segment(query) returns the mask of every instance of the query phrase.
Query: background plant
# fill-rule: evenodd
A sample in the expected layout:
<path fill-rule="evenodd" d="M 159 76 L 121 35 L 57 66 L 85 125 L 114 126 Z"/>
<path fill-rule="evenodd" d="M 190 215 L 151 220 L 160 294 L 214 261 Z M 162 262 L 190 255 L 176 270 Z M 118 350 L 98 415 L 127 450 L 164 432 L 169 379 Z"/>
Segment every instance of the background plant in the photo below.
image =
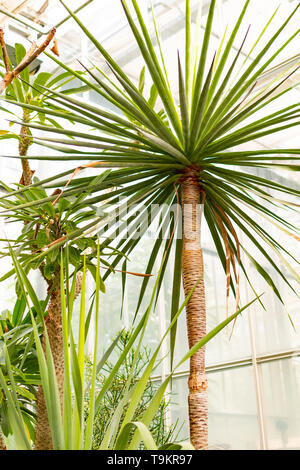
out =
<path fill-rule="evenodd" d="M 127 382 L 132 372 L 132 377 L 129 390 L 136 385 L 151 358 L 151 351 L 149 347 L 143 345 L 136 359 L 136 352 L 133 346 L 126 356 L 119 370 L 115 376 L 105 397 L 95 416 L 93 435 L 93 442 L 92 446 L 95 450 L 99 449 L 110 421 L 110 417 L 114 414 L 119 403 L 124 397 L 126 390 Z M 149 426 L 149 430 L 158 446 L 177 441 L 180 430 L 180 423 L 177 421 L 171 425 L 168 430 L 165 421 L 165 416 L 171 404 L 173 397 L 171 393 L 162 400 L 154 417 Z M 158 386 L 150 379 L 147 384 L 143 394 L 133 417 L 133 421 L 140 421 L 152 400 Z M 103 368 L 102 372 L 97 375 L 96 380 L 96 388 L 100 389 L 105 382 L 107 375 L 114 369 L 114 362 L 110 359 Z M 121 354 L 130 340 L 131 334 L 131 330 L 123 330 L 116 345 L 115 353 Z M 87 375 L 91 376 L 92 361 L 87 362 Z M 124 407 L 119 425 L 121 426 L 128 407 L 128 405 Z M 87 401 L 86 408 L 90 404 L 87 396 Z M 154 374 L 156 369 L 153 369 Z"/>

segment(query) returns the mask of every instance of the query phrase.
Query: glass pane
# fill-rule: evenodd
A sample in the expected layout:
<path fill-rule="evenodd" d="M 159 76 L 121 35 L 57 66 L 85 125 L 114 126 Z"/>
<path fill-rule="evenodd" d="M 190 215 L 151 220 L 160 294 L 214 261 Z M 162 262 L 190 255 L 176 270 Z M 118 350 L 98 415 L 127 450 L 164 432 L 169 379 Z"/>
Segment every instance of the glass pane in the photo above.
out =
<path fill-rule="evenodd" d="M 111 344 L 111 342 L 117 335 L 124 326 L 124 317 L 121 319 L 121 273 L 112 273 L 105 282 L 106 292 L 100 296 L 100 317 L 99 340 L 100 348 L 104 350 Z"/>
<path fill-rule="evenodd" d="M 300 245 L 287 231 L 280 230 L 268 220 L 254 212 L 250 212 L 251 217 L 255 218 L 256 222 L 279 244 L 287 250 L 275 251 L 255 235 L 257 239 L 267 252 L 278 270 L 277 272 L 260 252 L 257 246 L 242 237 L 241 242 L 251 254 L 262 266 L 271 277 L 282 299 L 282 302 L 249 261 L 245 258 L 245 266 L 250 279 L 258 293 L 263 295 L 261 299 L 266 309 L 265 311 L 257 301 L 253 306 L 256 323 L 256 344 L 258 354 L 266 354 L 298 347 L 300 343 L 299 329 L 300 323 L 298 312 L 300 305 L 299 299 L 293 290 L 297 292 L 298 288 L 295 276 L 299 269 L 298 263 L 300 252 Z M 297 185 L 288 172 L 277 173 L 266 169 L 254 172 L 259 176 L 296 189 Z M 270 209 L 284 220 L 298 228 L 300 220 L 299 211 L 289 212 L 275 208 L 266 202 L 266 208 Z M 290 196 L 286 200 L 297 203 L 297 199 Z M 249 299 L 252 295 L 249 287 Z M 287 279 L 286 283 L 283 277 Z"/>
<path fill-rule="evenodd" d="M 265 290 L 265 294 L 263 297 L 263 302 L 267 310 L 264 310 L 256 304 L 255 310 L 256 314 L 255 319 L 256 338 L 257 350 L 259 354 L 263 354 L 274 353 L 279 351 L 290 350 L 299 347 L 300 343 L 299 328 L 299 316 L 294 314 L 299 311 L 300 301 L 295 299 L 296 295 L 285 296 L 287 289 L 280 283 L 280 291 L 285 301 L 285 306 L 272 294 L 268 288 L 261 287 L 261 290 Z M 290 321 L 288 314 L 292 315 Z"/>
<path fill-rule="evenodd" d="M 208 389 L 209 411 L 209 445 L 211 449 L 225 449 L 244 450 L 259 449 L 260 441 L 256 408 L 256 401 L 252 367 L 244 367 L 208 373 L 209 385 Z M 181 438 L 188 438 L 188 432 L 187 398 L 188 394 L 187 377 L 183 377 L 174 379 L 173 394 L 172 421 L 179 419 L 180 424 L 184 418 L 184 425 L 181 431 Z"/>
<path fill-rule="evenodd" d="M 149 305 L 159 266 L 156 265 L 153 269 L 154 276 L 150 278 L 143 300 L 135 318 L 138 300 L 140 291 L 144 278 L 131 274 L 127 274 L 127 278 L 125 286 L 124 302 L 122 312 L 122 272 L 111 273 L 105 281 L 106 293 L 101 295 L 101 304 L 100 302 L 101 315 L 100 340 L 105 348 L 110 344 L 111 340 L 122 328 L 131 329 L 136 327 Z M 163 316 L 161 312 L 159 300 L 152 308 L 145 334 L 143 344 L 148 347 L 154 352 L 166 328 L 161 320 Z M 154 240 L 142 239 L 130 255 L 130 260 L 125 268 L 127 272 L 134 273 L 145 273 L 151 248 Z M 124 267 L 121 262 L 118 269 L 123 271 Z M 158 368 L 154 374 L 158 374 Z"/>
<path fill-rule="evenodd" d="M 300 357 L 294 357 L 292 358 L 265 363 L 260 365 L 262 374 L 264 399 L 264 406 L 266 429 L 269 449 L 300 449 L 300 411 L 299 407 L 300 393 Z"/>
<path fill-rule="evenodd" d="M 296 295 L 278 274 L 266 264 L 264 260 L 258 258 L 261 263 L 271 276 L 281 296 L 283 304 L 278 298 L 270 287 L 259 275 L 252 267 L 247 267 L 249 275 L 258 293 L 264 293 L 262 300 L 265 310 L 257 302 L 252 306 L 255 313 L 255 329 L 257 350 L 259 354 L 266 354 L 291 349 L 299 346 L 300 342 L 299 328 L 300 324 L 299 316 L 295 314 L 299 311 L 300 302 Z M 286 277 L 293 288 L 297 291 L 297 283 L 284 265 L 274 254 L 270 253 L 280 270 Z M 276 233 L 270 230 L 271 235 L 290 251 L 295 245 L 298 249 L 298 253 L 294 253 L 295 258 L 299 260 L 299 247 L 288 237 L 290 239 L 281 240 Z M 296 263 L 289 260 L 297 272 Z M 253 247 L 252 256 L 256 256 L 256 252 Z M 264 227 L 269 230 L 269 227 Z"/>

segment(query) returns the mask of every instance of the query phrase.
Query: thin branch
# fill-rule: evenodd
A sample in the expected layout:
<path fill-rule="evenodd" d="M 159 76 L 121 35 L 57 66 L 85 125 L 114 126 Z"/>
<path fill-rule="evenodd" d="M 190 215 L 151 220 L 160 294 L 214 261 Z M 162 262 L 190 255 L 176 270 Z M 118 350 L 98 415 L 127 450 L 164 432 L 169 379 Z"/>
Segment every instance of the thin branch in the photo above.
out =
<path fill-rule="evenodd" d="M 29 49 L 21 61 L 18 66 L 18 68 L 22 67 L 24 63 L 28 63 L 27 62 L 32 55 L 35 51 L 37 47 L 37 46 L 36 42 L 33 42 Z M 22 69 L 23 71 L 23 68 Z"/>
<path fill-rule="evenodd" d="M 27 54 L 21 62 L 14 70 L 15 75 L 18 75 L 38 57 L 47 47 L 50 43 L 54 37 L 56 32 L 56 28 L 52 28 L 52 29 L 43 43 L 30 55 Z"/>
<path fill-rule="evenodd" d="M 54 37 L 56 32 L 56 28 L 52 28 L 52 29 L 43 43 L 38 47 L 34 41 L 30 48 L 20 63 L 12 70 L 10 70 L 9 61 L 6 45 L 4 39 L 4 33 L 3 29 L 0 29 L 0 41 L 6 73 L 3 80 L 0 83 L 0 93 L 1 95 L 4 91 L 16 77 L 34 61 L 47 47 L 50 43 Z"/>
<path fill-rule="evenodd" d="M 5 67 L 6 73 L 9 73 L 10 71 L 9 59 L 5 42 L 4 37 L 4 31 L 1 27 L 0 30 L 0 42 L 2 51 L 3 59 Z"/>

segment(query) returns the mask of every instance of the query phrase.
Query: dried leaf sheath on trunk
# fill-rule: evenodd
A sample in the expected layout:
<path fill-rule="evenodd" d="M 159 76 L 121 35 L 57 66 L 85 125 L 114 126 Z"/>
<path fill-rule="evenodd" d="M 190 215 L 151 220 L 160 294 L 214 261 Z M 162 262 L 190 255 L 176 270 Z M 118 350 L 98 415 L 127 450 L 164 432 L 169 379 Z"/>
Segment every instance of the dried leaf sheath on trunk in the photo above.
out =
<path fill-rule="evenodd" d="M 183 286 L 186 297 L 197 283 L 197 285 L 186 307 L 186 313 L 189 347 L 194 346 L 206 333 L 206 311 L 204 277 L 204 270 L 200 236 L 200 226 L 202 209 L 200 203 L 203 202 L 201 197 L 203 193 L 199 184 L 197 171 L 191 170 L 184 176 L 181 182 L 181 200 L 183 217 L 182 222 L 183 249 L 182 256 L 182 268 Z M 196 449 L 207 449 L 208 443 L 208 438 L 207 419 L 208 415 L 207 396 L 207 381 L 205 369 L 205 349 L 201 348 L 198 352 L 193 355 L 190 360 L 189 393 L 188 401 L 189 407 L 190 435 L 191 441 Z"/>

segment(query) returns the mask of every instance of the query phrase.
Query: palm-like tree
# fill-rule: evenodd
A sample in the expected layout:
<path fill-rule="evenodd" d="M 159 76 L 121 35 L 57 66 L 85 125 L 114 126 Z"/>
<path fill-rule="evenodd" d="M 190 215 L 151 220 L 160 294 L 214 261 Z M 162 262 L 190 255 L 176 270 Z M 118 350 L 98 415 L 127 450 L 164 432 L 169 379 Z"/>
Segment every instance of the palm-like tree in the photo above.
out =
<path fill-rule="evenodd" d="M 185 55 L 183 68 L 178 53 L 179 104 L 171 90 L 163 55 L 158 26 L 154 18 L 158 53 L 154 48 L 152 39 L 136 0 L 120 0 L 132 32 L 153 82 L 149 98 L 144 95 L 144 68 L 138 86 L 131 81 L 106 50 L 64 3 L 60 0 L 106 61 L 113 75 L 113 79 L 94 66 L 90 69 L 83 65 L 88 75 L 82 76 L 54 57 L 56 63 L 79 79 L 115 106 L 119 112 L 113 112 L 43 87 L 44 92 L 54 107 L 43 112 L 62 119 L 70 119 L 86 127 L 86 131 L 55 129 L 46 125 L 24 124 L 32 128 L 56 133 L 55 137 L 37 141 L 61 153 L 46 158 L 50 160 L 83 160 L 91 162 L 84 166 L 113 169 L 100 183 L 90 184 L 91 178 L 71 178 L 64 190 L 66 197 L 70 191 L 89 192 L 81 207 L 93 206 L 108 197 L 102 191 L 111 187 L 110 203 L 117 204 L 120 196 L 127 198 L 126 208 L 121 204 L 119 208 L 119 220 L 138 203 L 143 202 L 143 211 L 119 225 L 120 235 L 131 223 L 140 224 L 140 236 L 145 232 L 144 222 L 148 220 L 148 213 L 152 205 L 181 203 L 183 239 L 172 237 L 179 218 L 173 213 L 166 224 L 176 247 L 174 266 L 172 313 L 178 308 L 181 275 L 186 296 L 194 288 L 186 309 L 189 346 L 196 344 L 206 331 L 206 316 L 203 261 L 201 245 L 200 222 L 203 212 L 219 257 L 227 276 L 227 299 L 231 287 L 239 304 L 239 266 L 249 279 L 241 259 L 241 249 L 281 300 L 278 290 L 271 277 L 256 258 L 239 242 L 238 229 L 255 245 L 264 259 L 292 289 L 291 284 L 274 259 L 270 250 L 276 254 L 295 278 L 299 280 L 288 259 L 290 255 L 286 248 L 256 221 L 258 213 L 271 224 L 297 238 L 297 230 L 289 220 L 288 211 L 293 207 L 292 198 L 300 195 L 298 190 L 254 174 L 252 170 L 261 168 L 298 170 L 299 149 L 245 150 L 234 149 L 240 145 L 299 124 L 300 108 L 298 102 L 270 113 L 268 106 L 289 91 L 286 80 L 293 73 L 290 69 L 285 77 L 280 76 L 258 89 L 257 83 L 264 72 L 279 54 L 299 34 L 298 29 L 269 57 L 267 53 L 289 23 L 299 6 L 288 17 L 268 41 L 261 46 L 265 27 L 251 49 L 251 55 L 260 48 L 252 60 L 248 56 L 239 69 L 241 53 L 247 34 L 233 60 L 229 56 L 251 0 L 245 1 L 236 23 L 225 42 L 224 37 L 214 57 L 209 59 L 208 52 L 216 1 L 211 0 L 202 42 L 198 52 L 198 34 L 191 40 L 191 1 L 186 0 Z M 191 441 L 196 449 L 207 449 L 207 381 L 205 373 L 205 352 L 201 349 L 191 358 L 189 384 L 189 412 Z M 140 240 L 132 233 L 127 237 L 120 240 L 117 247 L 122 253 L 116 255 L 111 263 L 115 268 L 124 254 L 129 255 Z M 95 218 L 88 227 L 98 224 L 99 236 L 105 237 L 106 225 L 112 214 L 108 206 L 106 214 Z M 155 242 L 148 262 L 147 273 L 151 272 L 163 240 L 159 237 Z M 68 242 L 72 244 L 80 234 L 75 231 L 56 243 L 50 250 Z M 140 305 L 148 280 L 147 276 L 143 282 L 138 304 Z M 277 214 L 278 206 L 287 212 L 285 219 Z M 27 110 L 38 110 L 38 106 L 21 104 Z M 57 186 L 65 186 L 58 174 Z M 102 249 L 112 241 L 107 238 L 102 244 Z M 175 334 L 173 329 L 171 342 L 173 347 Z M 58 135 L 73 137 L 72 141 Z M 163 214 L 158 207 L 156 215 Z M 171 245 L 167 239 L 166 249 Z"/>

